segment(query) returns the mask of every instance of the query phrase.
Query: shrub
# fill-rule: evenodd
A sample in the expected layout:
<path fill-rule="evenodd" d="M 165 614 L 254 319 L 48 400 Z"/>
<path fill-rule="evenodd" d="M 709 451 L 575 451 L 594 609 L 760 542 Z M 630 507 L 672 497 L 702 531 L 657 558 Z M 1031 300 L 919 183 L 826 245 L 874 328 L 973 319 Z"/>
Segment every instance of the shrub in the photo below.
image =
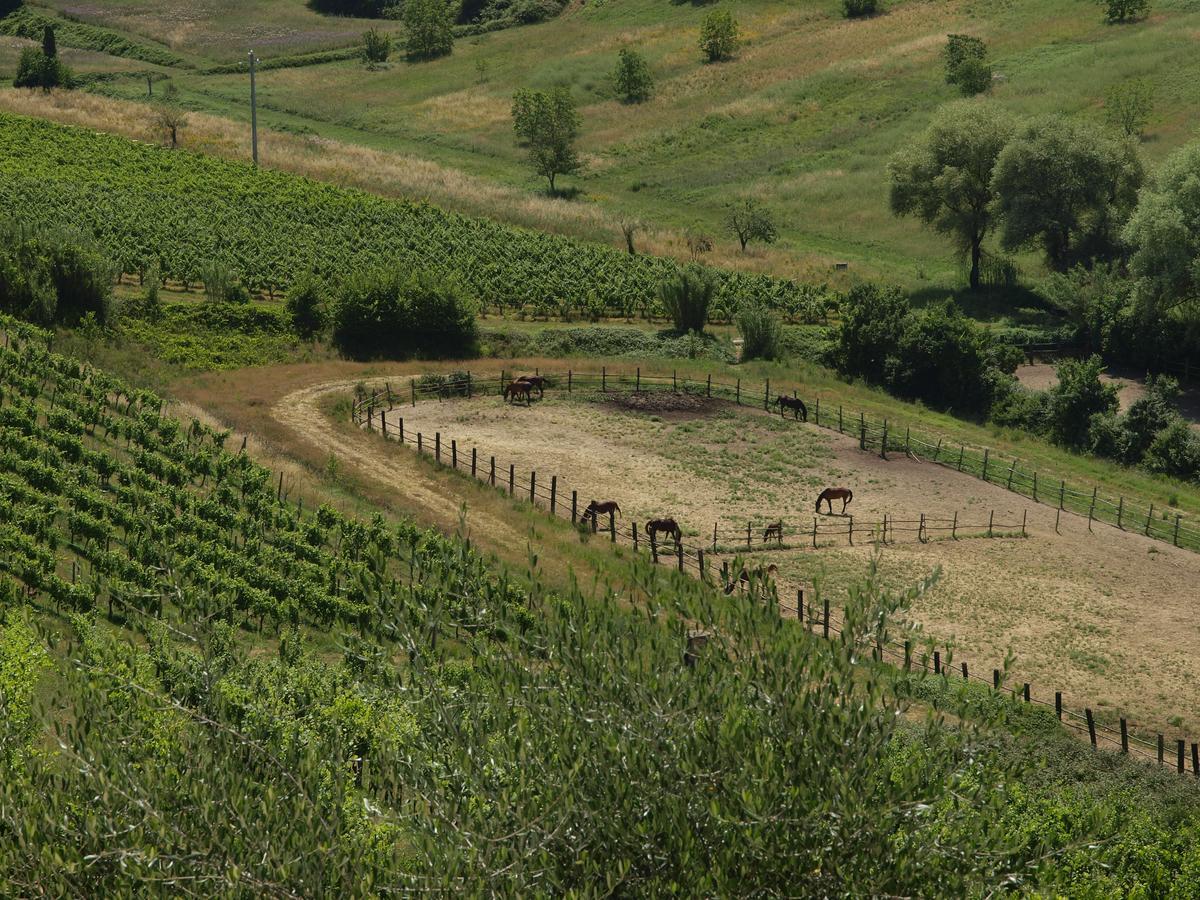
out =
<path fill-rule="evenodd" d="M 878 11 L 878 0 L 843 0 L 843 13 L 846 18 L 855 18 L 873 15 Z"/>
<path fill-rule="evenodd" d="M 1142 461 L 1145 468 L 1153 472 L 1183 479 L 1194 480 L 1200 472 L 1200 439 L 1186 421 L 1176 415 L 1173 422 L 1156 435 L 1148 448 Z"/>
<path fill-rule="evenodd" d="M 425 271 L 409 272 L 393 269 L 369 271 L 352 276 L 338 288 L 332 315 L 333 341 L 342 352 L 352 357 L 368 357 L 419 354 L 423 356 L 467 354 L 473 350 L 476 334 L 477 302 L 457 280 Z"/>
<path fill-rule="evenodd" d="M 391 36 L 375 27 L 365 32 L 363 36 L 363 51 L 365 60 L 370 63 L 382 63 L 387 61 L 392 49 L 392 41 Z"/>
<path fill-rule="evenodd" d="M 245 304 L 250 301 L 250 295 L 246 288 L 238 282 L 231 269 L 219 261 L 212 261 L 202 269 L 201 275 L 207 300 L 211 303 L 222 303 Z"/>
<path fill-rule="evenodd" d="M 993 389 L 990 373 L 993 369 L 988 338 L 983 329 L 960 312 L 951 299 L 942 303 L 908 315 L 893 356 L 885 365 L 885 377 L 887 386 L 900 396 L 922 399 L 940 406 L 975 412 L 986 411 L 991 404 Z"/>
<path fill-rule="evenodd" d="M 380 18 L 389 15 L 398 5 L 397 0 L 308 0 L 308 5 L 317 12 L 333 15 L 346 16 L 361 18 Z"/>
<path fill-rule="evenodd" d="M 742 360 L 759 359 L 775 360 L 782 356 L 782 340 L 781 327 L 777 318 L 769 308 L 761 304 L 752 302 L 744 304 L 734 317 L 742 342 Z"/>
<path fill-rule="evenodd" d="M 406 50 L 407 58 L 411 61 L 430 59 L 450 54 L 453 48 L 453 38 L 452 23 L 447 6 L 440 0 L 408 0 L 404 6 L 403 20 L 407 29 Z"/>
<path fill-rule="evenodd" d="M 70 87 L 73 79 L 70 69 L 55 56 L 47 56 L 45 52 L 38 48 L 28 48 L 23 50 L 19 58 L 17 71 L 13 83 L 15 88 L 41 88 L 46 91 L 56 87 Z"/>
<path fill-rule="evenodd" d="M 285 303 L 285 309 L 295 332 L 304 340 L 312 340 L 324 330 L 326 324 L 325 293 L 326 289 L 323 283 L 312 274 L 299 276 L 289 288 Z"/>
<path fill-rule="evenodd" d="M 970 58 L 966 60 L 956 69 L 953 83 L 957 85 L 962 93 L 967 96 L 973 96 L 986 92 L 991 88 L 993 81 L 993 70 L 991 64 L 983 59 Z"/>
<path fill-rule="evenodd" d="M 877 285 L 864 284 L 853 286 L 842 302 L 842 324 L 834 354 L 836 367 L 845 375 L 856 377 L 878 384 L 883 384 L 889 357 L 893 357 L 902 335 L 909 310 L 909 304 L 901 292 L 894 288 L 880 289 Z"/>
<path fill-rule="evenodd" d="M 709 62 L 715 62 L 731 58 L 736 51 L 739 44 L 739 26 L 730 11 L 717 9 L 710 12 L 702 19 L 699 45 Z"/>
<path fill-rule="evenodd" d="M 709 274 L 695 267 L 678 272 L 659 285 L 659 299 L 678 332 L 702 332 L 708 320 L 708 313 L 715 291 L 715 282 Z"/>
<path fill-rule="evenodd" d="M 35 231 L 17 226 L 0 227 L 0 309 L 44 325 L 56 323 L 75 324 L 89 314 L 101 325 L 108 324 L 112 314 L 112 285 L 114 266 L 88 237 L 68 230 Z"/>
<path fill-rule="evenodd" d="M 1117 408 L 1117 392 L 1114 386 L 1102 383 L 1099 377 L 1103 367 L 1101 359 L 1096 355 L 1086 360 L 1066 360 L 1057 366 L 1058 383 L 1049 393 L 1048 413 L 1050 433 L 1054 440 L 1065 446 L 1078 448 L 1088 446 L 1093 416 L 1114 412 Z"/>
<path fill-rule="evenodd" d="M 648 65 L 644 57 L 635 51 L 623 47 L 619 52 L 617 65 L 613 75 L 614 86 L 618 97 L 627 103 L 638 103 L 649 99 L 653 84 Z"/>
<path fill-rule="evenodd" d="M 1110 24 L 1130 21 L 1145 14 L 1149 7 L 1149 0 L 1103 0 L 1106 7 L 1106 19 Z"/>

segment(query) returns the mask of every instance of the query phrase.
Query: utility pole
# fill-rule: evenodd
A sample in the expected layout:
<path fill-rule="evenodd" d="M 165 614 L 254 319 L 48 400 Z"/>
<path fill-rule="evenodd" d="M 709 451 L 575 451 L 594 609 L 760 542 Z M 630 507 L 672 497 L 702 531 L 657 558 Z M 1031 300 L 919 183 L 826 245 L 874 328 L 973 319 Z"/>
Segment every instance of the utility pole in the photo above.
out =
<path fill-rule="evenodd" d="M 257 126 L 255 67 L 258 61 L 253 51 L 249 51 L 248 56 L 250 79 L 251 106 L 252 122 L 252 153 L 254 166 L 258 167 L 258 149 Z"/>

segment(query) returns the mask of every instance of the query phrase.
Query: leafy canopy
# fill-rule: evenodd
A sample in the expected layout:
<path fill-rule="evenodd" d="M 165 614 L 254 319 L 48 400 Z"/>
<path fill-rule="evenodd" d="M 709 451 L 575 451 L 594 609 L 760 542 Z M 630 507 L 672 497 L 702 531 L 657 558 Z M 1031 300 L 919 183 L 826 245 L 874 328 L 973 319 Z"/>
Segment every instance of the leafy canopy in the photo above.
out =
<path fill-rule="evenodd" d="M 548 180 L 549 189 L 553 194 L 557 175 L 578 173 L 581 165 L 574 143 L 578 135 L 580 122 L 574 101 L 566 87 L 559 86 L 547 91 L 521 89 L 514 95 L 512 114 L 514 129 L 519 139 L 528 148 L 531 166 L 536 173 Z"/>

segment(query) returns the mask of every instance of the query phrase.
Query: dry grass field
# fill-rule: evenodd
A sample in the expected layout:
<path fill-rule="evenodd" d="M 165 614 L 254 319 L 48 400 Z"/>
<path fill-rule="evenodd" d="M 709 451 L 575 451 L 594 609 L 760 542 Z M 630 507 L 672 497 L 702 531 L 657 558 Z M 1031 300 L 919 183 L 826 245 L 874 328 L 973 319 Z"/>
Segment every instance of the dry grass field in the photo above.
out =
<path fill-rule="evenodd" d="M 856 492 L 850 511 L 864 524 L 890 517 L 951 516 L 972 524 L 985 523 L 993 509 L 997 521 L 1019 522 L 1027 510 L 1030 536 L 916 543 L 911 535 L 880 549 L 867 545 L 773 551 L 754 558 L 778 563 L 781 594 L 819 582 L 836 603 L 877 552 L 886 582 L 898 589 L 940 569 L 940 581 L 911 609 L 911 619 L 982 674 L 1002 665 L 1009 652 L 1015 656 L 1011 679 L 1031 682 L 1034 695 L 1049 699 L 1059 689 L 1070 706 L 1091 705 L 1103 722 L 1126 716 L 1135 730 L 1194 733 L 1200 725 L 1200 705 L 1195 688 L 1200 666 L 1188 649 L 1200 641 L 1192 587 L 1200 582 L 1200 556 L 1100 524 L 1089 534 L 1086 519 L 1064 514 L 1057 534 L 1054 510 L 952 470 L 895 456 L 888 460 L 860 451 L 854 438 L 718 402 L 681 412 L 632 410 L 611 395 L 551 393 L 531 407 L 504 405 L 493 395 L 397 407 L 392 422 L 402 415 L 407 432 L 441 433 L 444 448 L 457 439 L 461 453 L 474 446 L 523 472 L 536 468 L 540 480 L 556 474 L 565 497 L 573 487 L 586 499 L 618 499 L 628 521 L 674 514 L 693 543 L 710 542 L 714 522 L 726 534 L 741 532 L 753 521 L 758 544 L 763 523 L 782 518 L 786 528 L 811 528 L 815 495 L 824 485 L 845 484 Z M 283 425 L 302 432 L 323 415 L 312 390 L 283 400 L 275 410 Z M 371 452 L 385 457 L 390 450 L 376 441 Z"/>

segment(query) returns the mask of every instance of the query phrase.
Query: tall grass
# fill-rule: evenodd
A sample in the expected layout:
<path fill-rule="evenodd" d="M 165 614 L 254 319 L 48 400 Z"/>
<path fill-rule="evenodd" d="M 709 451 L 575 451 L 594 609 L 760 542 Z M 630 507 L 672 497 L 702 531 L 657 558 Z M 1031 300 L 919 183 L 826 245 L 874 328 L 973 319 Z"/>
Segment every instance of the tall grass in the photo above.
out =
<path fill-rule="evenodd" d="M 702 332 L 707 324 L 709 311 L 715 294 L 716 285 L 711 276 L 701 270 L 692 268 L 680 272 L 664 281 L 659 287 L 659 297 L 676 330 L 681 333 Z"/>
<path fill-rule="evenodd" d="M 778 319 L 764 306 L 757 304 L 744 304 L 735 317 L 735 322 L 743 341 L 742 358 L 747 360 L 752 359 L 774 360 L 782 358 L 782 330 Z"/>

